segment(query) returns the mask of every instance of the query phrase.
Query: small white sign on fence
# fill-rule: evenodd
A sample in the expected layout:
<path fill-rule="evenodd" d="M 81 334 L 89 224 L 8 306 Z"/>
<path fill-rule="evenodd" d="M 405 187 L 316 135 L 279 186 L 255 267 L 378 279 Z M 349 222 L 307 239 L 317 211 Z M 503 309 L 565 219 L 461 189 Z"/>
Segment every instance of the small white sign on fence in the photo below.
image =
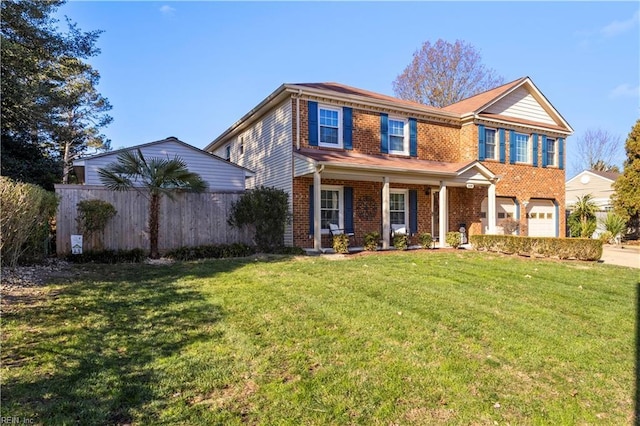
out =
<path fill-rule="evenodd" d="M 72 254 L 82 254 L 83 236 L 81 235 L 71 235 L 71 244 Z"/>

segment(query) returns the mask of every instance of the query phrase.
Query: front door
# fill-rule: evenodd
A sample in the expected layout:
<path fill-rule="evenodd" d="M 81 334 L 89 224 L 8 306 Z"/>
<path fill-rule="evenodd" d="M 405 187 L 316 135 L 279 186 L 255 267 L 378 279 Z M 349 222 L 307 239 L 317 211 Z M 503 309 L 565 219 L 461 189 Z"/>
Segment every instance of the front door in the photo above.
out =
<path fill-rule="evenodd" d="M 439 241 L 439 192 L 432 191 L 431 203 L 432 221 L 432 235 L 435 241 Z"/>

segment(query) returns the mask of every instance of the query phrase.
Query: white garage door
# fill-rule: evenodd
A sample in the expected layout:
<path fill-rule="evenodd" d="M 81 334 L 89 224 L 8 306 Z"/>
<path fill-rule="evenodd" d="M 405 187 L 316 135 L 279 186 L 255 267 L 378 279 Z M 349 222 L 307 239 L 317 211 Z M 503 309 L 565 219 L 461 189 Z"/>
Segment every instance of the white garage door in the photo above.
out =
<path fill-rule="evenodd" d="M 509 218 L 517 220 L 516 211 L 515 200 L 511 198 L 497 197 L 496 200 L 496 211 L 497 233 L 502 234 L 503 230 L 500 224 L 504 219 Z M 481 208 L 481 219 L 482 229 L 486 232 L 488 224 L 487 217 L 488 199 L 486 198 L 482 201 Z"/>
<path fill-rule="evenodd" d="M 528 227 L 528 236 L 555 237 L 556 235 L 556 228 L 555 207 L 552 201 L 546 200 L 531 200 L 527 207 Z"/>

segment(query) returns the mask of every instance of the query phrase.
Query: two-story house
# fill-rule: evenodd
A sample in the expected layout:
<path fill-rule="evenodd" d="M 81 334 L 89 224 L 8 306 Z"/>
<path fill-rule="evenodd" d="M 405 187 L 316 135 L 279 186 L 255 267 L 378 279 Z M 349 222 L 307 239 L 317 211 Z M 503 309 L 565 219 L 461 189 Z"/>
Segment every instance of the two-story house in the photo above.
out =
<path fill-rule="evenodd" d="M 384 249 L 390 246 L 391 230 L 403 227 L 413 234 L 427 232 L 439 239 L 439 245 L 444 247 L 444 234 L 464 226 L 469 234 L 501 232 L 501 222 L 510 218 L 518 222 L 520 235 L 559 236 L 565 225 L 565 160 L 564 147 L 566 138 L 574 131 L 529 78 L 525 77 L 443 108 L 432 107 L 335 83 L 283 84 L 204 149 L 256 172 L 248 187 L 261 185 L 281 188 L 289 194 L 293 219 L 285 234 L 285 244 L 308 248 L 330 247 L 329 223 L 354 233 L 359 242 L 368 231 L 381 232 Z"/>

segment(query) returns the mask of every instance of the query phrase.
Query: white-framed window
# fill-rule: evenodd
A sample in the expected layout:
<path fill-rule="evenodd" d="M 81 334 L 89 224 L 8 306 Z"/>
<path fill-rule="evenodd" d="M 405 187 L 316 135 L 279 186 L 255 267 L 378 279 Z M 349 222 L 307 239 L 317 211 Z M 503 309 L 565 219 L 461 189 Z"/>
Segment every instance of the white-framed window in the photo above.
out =
<path fill-rule="evenodd" d="M 388 122 L 389 153 L 392 154 L 409 155 L 408 120 L 399 118 L 393 118 L 389 117 Z"/>
<path fill-rule="evenodd" d="M 329 224 L 336 224 L 340 229 L 344 228 L 344 223 L 343 219 L 344 215 L 343 190 L 342 186 L 321 185 L 320 207 L 321 213 L 321 231 L 324 235 L 329 233 Z"/>
<path fill-rule="evenodd" d="M 530 150 L 529 145 L 529 135 L 518 133 L 514 133 L 515 141 L 514 145 L 516 152 L 515 158 L 516 162 L 525 163 L 530 162 L 529 155 Z"/>
<path fill-rule="evenodd" d="M 241 157 L 244 153 L 245 149 L 244 141 L 244 137 L 240 137 L 239 148 L 239 153 Z"/>
<path fill-rule="evenodd" d="M 556 139 L 552 138 L 547 138 L 546 141 L 546 164 L 549 166 L 555 166 L 557 165 L 556 156 Z"/>
<path fill-rule="evenodd" d="M 497 159 L 498 149 L 497 139 L 496 137 L 497 133 L 496 129 L 485 128 L 485 159 Z"/>
<path fill-rule="evenodd" d="M 229 144 L 225 146 L 224 151 L 224 159 L 228 161 L 232 160 L 231 159 L 231 144 Z"/>
<path fill-rule="evenodd" d="M 401 225 L 408 228 L 408 190 L 390 190 L 390 202 L 389 206 L 390 212 L 390 225 Z"/>
<path fill-rule="evenodd" d="M 340 108 L 329 107 L 320 105 L 318 108 L 318 128 L 319 134 L 318 136 L 319 146 L 328 147 L 342 148 L 343 144 L 342 139 L 342 112 Z"/>

